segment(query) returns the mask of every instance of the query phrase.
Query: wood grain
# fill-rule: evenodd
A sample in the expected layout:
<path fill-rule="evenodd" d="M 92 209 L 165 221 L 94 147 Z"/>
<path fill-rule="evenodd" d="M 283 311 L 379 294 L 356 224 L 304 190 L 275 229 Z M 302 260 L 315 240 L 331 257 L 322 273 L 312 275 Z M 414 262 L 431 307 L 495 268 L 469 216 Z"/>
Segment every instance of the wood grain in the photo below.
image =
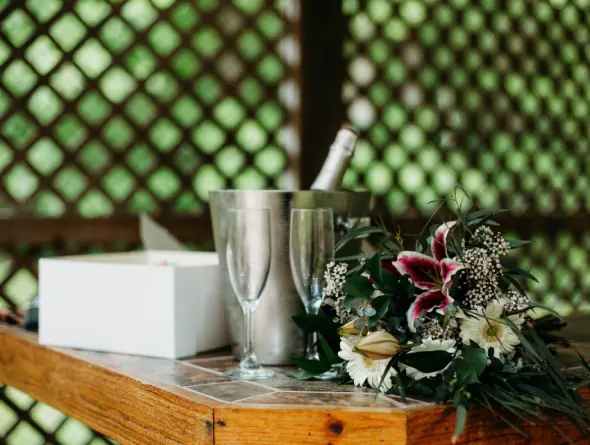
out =
<path fill-rule="evenodd" d="M 590 437 L 576 429 L 565 417 L 557 417 L 552 420 L 572 442 L 568 442 L 550 423 L 538 421 L 532 424 L 524 424 L 509 413 L 498 411 L 526 433 L 528 437 L 522 436 L 500 419 L 495 417 L 485 408 L 477 407 L 469 412 L 464 432 L 458 441 L 456 445 L 559 445 L 571 443 L 581 444 L 590 442 Z M 416 410 L 410 408 L 407 412 L 407 445 L 424 445 L 450 443 L 455 429 L 456 416 L 454 406 L 431 406 Z M 587 390 L 583 392 L 586 399 L 590 395 Z"/>
<path fill-rule="evenodd" d="M 74 216 L 68 216 L 60 218 L 20 218 L 0 219 L 0 245 L 10 245 L 14 243 L 58 243 L 62 241 L 72 243 L 97 243 L 124 240 L 128 242 L 141 242 L 139 230 L 139 221 L 137 217 L 131 216 L 113 216 L 106 218 L 91 219 Z M 212 248 L 212 229 L 209 216 L 205 214 L 200 216 L 180 216 L 155 218 L 156 220 L 182 241 L 189 241 Z"/>
<path fill-rule="evenodd" d="M 81 421 L 98 431 L 124 444 L 150 445 L 155 444 L 169 445 L 188 444 L 196 445 L 213 444 L 213 407 L 203 403 L 204 398 L 181 388 L 157 386 L 134 378 L 117 370 L 112 370 L 56 350 L 38 345 L 35 336 L 12 328 L 0 326 L 0 382 L 13 386 Z"/>
<path fill-rule="evenodd" d="M 412 445 L 450 444 L 455 425 L 455 412 L 452 406 L 412 405 L 390 408 L 383 404 L 376 407 L 337 406 L 328 403 L 337 399 L 329 389 L 321 393 L 290 391 L 294 398 L 278 397 L 279 404 L 263 404 L 269 394 L 249 396 L 243 402 L 231 403 L 231 397 L 224 402 L 182 387 L 203 382 L 202 388 L 212 390 L 230 386 L 220 375 L 188 362 L 99 353 L 41 346 L 37 341 L 37 336 L 16 327 L 0 326 L 0 382 L 13 386 L 81 421 L 100 432 L 124 444 L 159 445 L 185 444 L 256 445 L 346 445 L 371 444 Z M 483 408 L 475 407 L 469 414 L 465 431 L 458 444 L 504 445 L 517 444 L 561 445 L 567 442 L 549 422 L 524 425 L 518 424 L 530 437 L 524 438 Z M 575 444 L 590 443 L 590 439 L 562 418 L 554 421 Z M 586 399 L 590 399 L 590 390 L 586 388 L 580 392 Z M 284 401 L 299 402 L 290 405 Z M 353 397 L 355 404 L 361 400 Z M 309 400 L 316 393 L 317 399 Z M 300 404 L 305 400 L 312 404 Z"/>
<path fill-rule="evenodd" d="M 372 411 L 368 409 L 334 409 L 314 407 L 288 407 L 274 406 L 270 409 L 260 408 L 246 407 L 220 407 L 215 410 L 215 445 L 298 445 L 302 444 L 325 445 L 356 445 L 363 444 L 372 445 L 385 444 L 400 445 L 406 443 L 406 415 L 401 409 Z"/>

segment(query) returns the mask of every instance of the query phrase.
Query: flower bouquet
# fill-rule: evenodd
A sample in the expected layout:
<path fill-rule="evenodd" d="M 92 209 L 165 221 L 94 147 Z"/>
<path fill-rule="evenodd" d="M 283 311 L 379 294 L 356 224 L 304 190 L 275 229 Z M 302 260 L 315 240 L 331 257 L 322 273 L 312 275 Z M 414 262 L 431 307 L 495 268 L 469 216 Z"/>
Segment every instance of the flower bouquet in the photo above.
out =
<path fill-rule="evenodd" d="M 580 355 L 580 363 L 587 375 L 574 383 L 567 378 L 543 327 L 563 325 L 557 315 L 528 299 L 521 281 L 536 278 L 507 260 L 511 251 L 525 245 L 527 241 L 505 239 L 493 218 L 506 210 L 463 211 L 455 191 L 441 202 L 435 216 L 447 200 L 455 201 L 456 215 L 452 219 L 424 228 L 420 234 L 405 238 L 399 233 L 391 233 L 382 227 L 367 227 L 352 230 L 343 237 L 336 250 L 354 239 L 369 235 L 375 239 L 376 254 L 339 259 L 327 268 L 323 297 L 324 309 L 320 314 L 294 317 L 296 323 L 308 333 L 317 332 L 321 352 L 319 360 L 292 359 L 301 368 L 299 378 L 312 378 L 331 369 L 339 369 L 345 380 L 359 386 L 368 385 L 380 391 L 405 397 L 408 393 L 431 398 L 438 403 L 454 402 L 457 412 L 457 423 L 453 441 L 461 435 L 471 405 L 482 405 L 526 437 L 515 420 L 551 420 L 551 414 L 564 415 L 586 433 L 590 427 L 589 405 L 575 390 L 589 384 L 590 368 Z M 539 311 L 551 313 L 539 318 Z"/>

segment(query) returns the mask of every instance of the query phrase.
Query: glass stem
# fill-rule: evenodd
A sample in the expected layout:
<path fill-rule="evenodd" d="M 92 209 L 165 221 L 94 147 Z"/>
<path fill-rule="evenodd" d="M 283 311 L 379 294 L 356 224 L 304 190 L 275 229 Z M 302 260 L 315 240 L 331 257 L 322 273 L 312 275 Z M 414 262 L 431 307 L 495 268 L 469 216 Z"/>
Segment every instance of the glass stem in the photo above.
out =
<path fill-rule="evenodd" d="M 319 357 L 317 345 L 317 333 L 313 333 L 308 335 L 308 340 L 307 347 L 306 358 L 312 360 L 319 360 Z M 309 307 L 307 308 L 307 312 L 314 315 L 318 315 L 321 304 L 321 298 L 313 301 Z"/>
<path fill-rule="evenodd" d="M 258 300 L 254 301 L 250 301 L 243 304 L 243 310 L 245 318 L 246 335 L 246 339 L 244 347 L 243 361 L 248 361 L 252 365 L 257 364 L 257 360 L 253 348 L 253 339 L 254 317 L 255 311 L 257 306 Z"/>

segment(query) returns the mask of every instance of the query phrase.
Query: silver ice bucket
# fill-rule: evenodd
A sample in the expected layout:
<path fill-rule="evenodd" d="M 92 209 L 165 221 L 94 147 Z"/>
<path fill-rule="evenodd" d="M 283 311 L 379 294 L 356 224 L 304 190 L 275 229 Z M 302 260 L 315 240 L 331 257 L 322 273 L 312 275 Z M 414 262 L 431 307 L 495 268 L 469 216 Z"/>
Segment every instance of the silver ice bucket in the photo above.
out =
<path fill-rule="evenodd" d="M 370 204 L 370 192 L 316 191 L 228 190 L 210 191 L 210 204 L 215 246 L 219 256 L 226 302 L 227 314 L 234 356 L 240 360 L 243 351 L 244 331 L 244 320 L 241 308 L 229 281 L 226 261 L 227 223 L 227 211 L 232 208 L 237 209 L 269 209 L 271 214 L 271 241 L 272 245 L 271 264 L 268 279 L 255 315 L 254 348 L 261 363 L 269 365 L 285 365 L 290 364 L 289 356 L 302 354 L 304 346 L 304 337 L 290 317 L 305 312 L 295 288 L 290 270 L 289 253 L 289 225 L 291 208 L 310 208 L 327 207 L 333 209 L 335 221 L 336 241 L 352 225 L 365 224 Z M 360 252 L 360 241 L 348 244 L 342 252 L 342 256 Z"/>

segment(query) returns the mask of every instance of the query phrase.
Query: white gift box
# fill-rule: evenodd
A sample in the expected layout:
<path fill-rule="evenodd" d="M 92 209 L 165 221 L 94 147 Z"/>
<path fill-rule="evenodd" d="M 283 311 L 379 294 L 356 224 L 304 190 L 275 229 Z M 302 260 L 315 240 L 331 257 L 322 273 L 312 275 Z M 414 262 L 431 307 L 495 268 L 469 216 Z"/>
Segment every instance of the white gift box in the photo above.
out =
<path fill-rule="evenodd" d="M 221 290 L 217 254 L 206 252 L 149 251 L 141 252 L 86 255 L 41 259 L 39 263 L 39 295 L 40 303 L 39 338 L 40 344 L 129 354 L 168 358 L 178 358 L 229 345 L 229 339 Z"/>

